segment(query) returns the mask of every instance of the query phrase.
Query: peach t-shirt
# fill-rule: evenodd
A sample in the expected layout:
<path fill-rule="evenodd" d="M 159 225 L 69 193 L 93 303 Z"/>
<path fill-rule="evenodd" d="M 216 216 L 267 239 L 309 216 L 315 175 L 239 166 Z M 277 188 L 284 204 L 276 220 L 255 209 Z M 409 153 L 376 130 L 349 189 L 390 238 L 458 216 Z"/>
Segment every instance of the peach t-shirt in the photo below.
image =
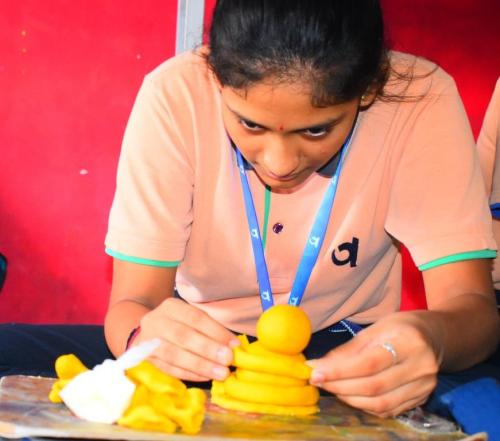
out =
<path fill-rule="evenodd" d="M 484 176 L 487 194 L 490 195 L 490 205 L 498 210 L 500 207 L 500 77 L 498 80 L 486 112 L 480 134 L 478 138 L 477 145 L 482 171 Z M 493 264 L 493 279 L 496 289 L 500 290 L 500 259 L 496 258 Z M 497 217 L 493 219 L 493 227 L 494 235 L 498 243 L 500 240 L 500 219 Z"/>
<path fill-rule="evenodd" d="M 357 127 L 342 172 L 325 239 L 301 304 L 317 330 L 345 318 L 361 323 L 370 323 L 400 307 L 401 265 L 397 242 L 405 243 L 421 270 L 454 259 L 491 256 L 496 247 L 492 235 L 488 206 L 470 127 L 454 82 L 444 71 L 438 69 L 424 78 L 414 80 L 406 92 L 410 98 L 404 102 L 378 102 L 359 115 Z M 176 287 L 182 297 L 234 331 L 254 334 L 256 321 L 261 311 L 255 267 L 235 153 L 230 144 L 222 122 L 220 95 L 215 81 L 200 53 L 186 53 L 165 62 L 146 77 L 137 98 L 125 133 L 117 176 L 117 188 L 110 216 L 106 245 L 108 253 L 117 258 L 158 266 L 178 265 Z M 292 194 L 269 193 L 250 169 L 248 175 L 256 211 L 266 236 L 265 252 L 275 303 L 286 303 L 302 252 L 329 178 L 317 173 Z M 395 68 L 405 70 L 416 61 L 416 77 L 433 70 L 435 65 L 395 52 L 392 57 Z M 388 85 L 388 92 L 400 93 L 406 85 L 392 78 Z M 279 223 L 284 228 L 277 234 L 272 227 Z"/>

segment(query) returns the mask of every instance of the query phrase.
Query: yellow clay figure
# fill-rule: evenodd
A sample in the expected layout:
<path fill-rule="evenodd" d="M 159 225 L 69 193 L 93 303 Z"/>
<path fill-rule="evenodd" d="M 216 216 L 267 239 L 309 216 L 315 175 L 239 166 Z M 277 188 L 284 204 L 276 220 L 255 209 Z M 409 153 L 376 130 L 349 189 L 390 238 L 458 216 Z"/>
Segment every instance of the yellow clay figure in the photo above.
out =
<path fill-rule="evenodd" d="M 307 316 L 300 308 L 289 305 L 277 305 L 270 308 L 262 314 L 257 324 L 257 341 L 250 344 L 245 336 L 239 336 L 241 346 L 234 348 L 234 365 L 238 369 L 223 382 L 214 381 L 212 387 L 212 402 L 222 407 L 241 411 L 287 415 L 308 415 L 318 412 L 319 393 L 316 387 L 307 384 L 312 369 L 305 364 L 306 359 L 302 353 L 311 338 L 311 325 Z"/>
<path fill-rule="evenodd" d="M 234 357 L 233 364 L 238 368 L 243 368 L 254 371 L 286 376 L 294 378 L 306 380 L 310 378 L 311 368 L 304 364 L 305 359 L 301 362 L 296 362 L 293 358 L 288 360 L 281 357 L 276 357 L 252 354 L 237 346 L 234 350 Z"/>
<path fill-rule="evenodd" d="M 247 336 L 243 334 L 237 336 L 238 340 L 240 340 L 241 344 L 240 347 L 246 350 L 250 344 L 250 343 Z"/>
<path fill-rule="evenodd" d="M 224 408 L 244 412 L 269 414 L 291 416 L 305 416 L 317 413 L 319 409 L 316 405 L 308 406 L 287 406 L 259 403 L 252 403 L 238 400 L 230 397 L 225 393 L 224 387 L 224 382 L 214 381 L 211 393 L 212 393 L 212 402 Z"/>
<path fill-rule="evenodd" d="M 313 405 L 317 403 L 319 396 L 317 388 L 311 385 L 299 386 L 287 386 L 285 387 L 274 385 L 254 383 L 238 380 L 234 375 L 230 375 L 225 381 L 224 387 L 227 394 L 232 397 L 240 400 L 255 403 L 261 403 L 287 406 L 304 405 Z"/>
<path fill-rule="evenodd" d="M 307 380 L 289 377 L 261 372 L 257 372 L 249 370 L 242 368 L 238 368 L 234 374 L 238 380 L 253 383 L 269 384 L 270 385 L 286 387 L 289 386 L 304 386 L 307 384 Z"/>
<path fill-rule="evenodd" d="M 246 351 L 251 354 L 258 355 L 271 358 L 285 362 L 294 361 L 303 364 L 306 360 L 305 356 L 301 353 L 292 354 L 288 355 L 280 353 L 275 352 L 266 348 L 261 341 L 256 341 L 251 344 L 250 343 Z"/>

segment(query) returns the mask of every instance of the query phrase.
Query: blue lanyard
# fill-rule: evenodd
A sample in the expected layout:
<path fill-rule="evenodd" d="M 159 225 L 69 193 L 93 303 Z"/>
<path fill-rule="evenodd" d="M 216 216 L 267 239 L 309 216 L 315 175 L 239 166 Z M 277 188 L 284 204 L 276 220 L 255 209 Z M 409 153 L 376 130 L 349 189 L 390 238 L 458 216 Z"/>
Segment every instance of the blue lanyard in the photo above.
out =
<path fill-rule="evenodd" d="M 288 302 L 291 305 L 299 306 L 314 266 L 317 260 L 323 242 L 335 196 L 342 167 L 349 148 L 351 138 L 354 131 L 354 126 L 341 148 L 340 158 L 333 176 L 327 188 L 306 243 L 301 260 L 299 264 Z M 263 312 L 274 305 L 267 266 L 265 260 L 259 225 L 247 177 L 245 172 L 244 161 L 240 152 L 236 147 L 237 160 L 243 191 L 246 212 L 250 233 Z"/>

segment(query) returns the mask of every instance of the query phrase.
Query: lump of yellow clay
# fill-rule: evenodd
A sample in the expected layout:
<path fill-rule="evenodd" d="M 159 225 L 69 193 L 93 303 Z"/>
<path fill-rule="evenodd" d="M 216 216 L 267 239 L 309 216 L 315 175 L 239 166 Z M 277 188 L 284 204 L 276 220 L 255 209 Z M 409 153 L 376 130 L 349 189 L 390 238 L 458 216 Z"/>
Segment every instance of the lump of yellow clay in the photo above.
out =
<path fill-rule="evenodd" d="M 134 383 L 135 389 L 128 406 L 117 421 L 119 425 L 140 430 L 147 430 L 174 433 L 179 427 L 185 434 L 195 434 L 200 431 L 205 415 L 205 394 L 201 389 L 193 388 L 187 388 L 183 382 L 165 373 L 148 361 L 144 361 L 125 371 L 126 378 Z M 49 395 L 49 399 L 53 402 L 62 402 L 59 394 L 70 381 L 80 374 L 88 370 L 75 355 L 70 354 L 59 357 L 56 361 L 56 370 L 59 380 L 55 382 Z"/>
<path fill-rule="evenodd" d="M 118 420 L 118 424 L 123 426 L 140 430 L 155 431 L 169 433 L 174 433 L 178 426 L 171 420 L 160 413 L 155 411 L 150 405 L 142 405 L 141 406 L 135 407 L 131 409 L 123 416 Z"/>
<path fill-rule="evenodd" d="M 75 376 L 88 370 L 88 368 L 73 354 L 66 354 L 68 355 L 63 355 L 57 358 L 55 364 L 55 370 L 57 375 L 59 379 L 68 380 L 74 378 Z"/>
<path fill-rule="evenodd" d="M 305 364 L 306 359 L 301 353 L 308 344 L 311 334 L 311 326 L 306 314 L 297 307 L 289 305 L 276 305 L 264 312 L 257 323 L 257 341 L 250 344 L 245 336 L 238 336 L 242 344 L 234 349 L 234 365 L 238 369 L 224 381 L 214 381 L 211 392 L 212 402 L 224 408 L 241 411 L 287 415 L 309 415 L 319 411 L 317 404 L 319 397 L 317 388 L 307 384 L 312 369 Z"/>

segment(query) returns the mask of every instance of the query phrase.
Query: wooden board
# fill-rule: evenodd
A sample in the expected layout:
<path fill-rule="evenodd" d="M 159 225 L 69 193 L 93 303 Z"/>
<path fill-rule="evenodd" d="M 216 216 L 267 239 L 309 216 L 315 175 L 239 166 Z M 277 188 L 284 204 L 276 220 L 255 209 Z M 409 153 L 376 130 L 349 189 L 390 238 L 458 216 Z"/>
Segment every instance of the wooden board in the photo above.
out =
<path fill-rule="evenodd" d="M 480 434 L 471 438 L 459 431 L 439 433 L 417 431 L 395 419 L 379 419 L 344 405 L 330 397 L 323 397 L 320 401 L 321 414 L 307 417 L 286 417 L 238 413 L 221 409 L 208 403 L 206 418 L 201 432 L 195 436 L 177 434 L 171 435 L 133 430 L 113 425 L 91 423 L 75 418 L 63 404 L 53 404 L 46 398 L 54 380 L 40 377 L 12 376 L 3 378 L 0 382 L 0 436 L 7 438 L 40 437 L 49 438 L 99 439 L 141 441 L 150 440 L 181 441 L 240 440 L 252 441 L 268 439 L 294 441 L 348 440 L 357 441 L 403 441 L 486 440 L 485 436 Z"/>

